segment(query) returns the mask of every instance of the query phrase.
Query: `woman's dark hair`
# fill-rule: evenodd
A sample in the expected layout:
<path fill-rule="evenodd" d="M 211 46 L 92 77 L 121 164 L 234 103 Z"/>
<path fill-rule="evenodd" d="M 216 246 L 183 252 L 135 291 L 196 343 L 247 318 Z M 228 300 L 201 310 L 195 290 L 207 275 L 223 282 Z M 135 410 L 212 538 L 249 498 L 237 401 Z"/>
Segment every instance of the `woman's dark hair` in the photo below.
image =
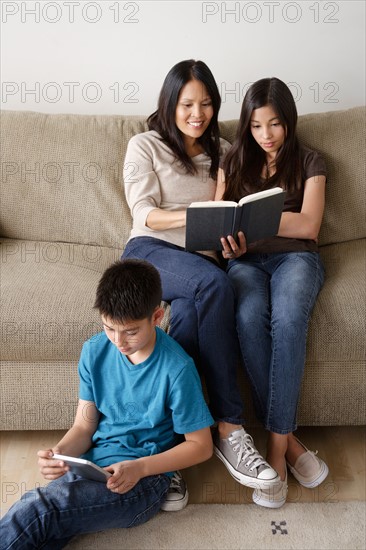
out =
<path fill-rule="evenodd" d="M 117 260 L 104 272 L 99 282 L 97 289 L 94 307 L 98 309 L 100 314 L 111 320 L 122 323 L 150 318 L 157 306 L 159 306 L 162 299 L 162 291 L 160 275 L 156 268 L 151 264 L 144 260 L 132 259 Z"/>
<path fill-rule="evenodd" d="M 297 111 L 293 96 L 287 85 L 276 77 L 260 79 L 251 85 L 244 98 L 236 136 L 232 147 L 227 154 L 223 163 L 226 188 L 223 199 L 228 200 L 239 200 L 243 195 L 276 186 L 280 186 L 289 190 L 293 190 L 301 186 L 301 160 L 299 143 L 296 135 Z M 271 106 L 285 129 L 286 135 L 284 142 L 276 157 L 276 172 L 261 184 L 261 173 L 266 161 L 266 154 L 253 138 L 251 131 L 251 119 L 253 111 L 266 106 Z"/>
<path fill-rule="evenodd" d="M 211 100 L 213 109 L 213 116 L 204 134 L 197 140 L 203 148 L 206 154 L 211 158 L 210 177 L 216 178 L 219 162 L 220 143 L 219 138 L 218 115 L 221 104 L 221 99 L 218 88 L 212 73 L 204 62 L 191 59 L 182 61 L 173 66 L 165 78 L 159 97 L 157 110 L 147 118 L 149 130 L 157 131 L 186 169 L 188 173 L 195 174 L 196 169 L 192 160 L 185 150 L 184 139 L 182 134 L 176 125 L 175 119 L 176 115 L 176 109 L 180 92 L 187 83 L 193 80 L 200 81 L 206 88 Z"/>

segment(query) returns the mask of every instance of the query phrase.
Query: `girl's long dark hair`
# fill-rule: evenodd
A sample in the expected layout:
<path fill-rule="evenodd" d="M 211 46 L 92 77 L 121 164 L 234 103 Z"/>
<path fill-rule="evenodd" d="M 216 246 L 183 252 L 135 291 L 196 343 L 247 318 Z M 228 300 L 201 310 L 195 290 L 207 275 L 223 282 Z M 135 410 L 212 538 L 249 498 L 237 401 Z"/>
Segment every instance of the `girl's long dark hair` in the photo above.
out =
<path fill-rule="evenodd" d="M 173 66 L 165 78 L 159 97 L 157 110 L 147 118 L 148 129 L 157 131 L 189 173 L 196 174 L 196 168 L 190 156 L 186 153 L 183 136 L 175 123 L 176 111 L 179 95 L 183 86 L 192 80 L 198 80 L 205 86 L 211 100 L 213 109 L 213 116 L 204 134 L 197 140 L 211 160 L 210 177 L 216 179 L 219 162 L 220 143 L 219 138 L 218 115 L 221 104 L 221 99 L 218 88 L 212 73 L 204 62 L 192 60 L 182 61 Z"/>
<path fill-rule="evenodd" d="M 236 136 L 232 147 L 227 154 L 224 160 L 223 167 L 225 174 L 226 189 L 223 198 L 227 200 L 238 200 L 246 194 L 278 186 L 288 190 L 295 190 L 301 186 L 301 157 L 299 144 L 296 133 L 297 117 L 297 111 L 294 99 L 290 90 L 285 83 L 274 77 L 259 80 L 250 86 L 244 98 Z M 263 182 L 261 176 L 262 171 L 266 161 L 266 154 L 253 137 L 251 131 L 251 119 L 253 111 L 269 105 L 272 107 L 286 131 L 284 143 L 276 155 L 275 173 Z"/>

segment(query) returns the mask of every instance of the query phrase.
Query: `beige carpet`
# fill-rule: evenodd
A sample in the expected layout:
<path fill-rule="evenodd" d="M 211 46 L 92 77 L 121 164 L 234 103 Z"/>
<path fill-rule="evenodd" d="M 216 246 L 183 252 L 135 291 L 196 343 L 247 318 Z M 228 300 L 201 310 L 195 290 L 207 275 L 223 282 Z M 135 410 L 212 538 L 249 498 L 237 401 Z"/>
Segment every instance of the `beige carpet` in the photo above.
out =
<path fill-rule="evenodd" d="M 264 509 L 253 504 L 247 505 L 188 505 L 183 511 L 172 513 L 161 512 L 153 519 L 144 525 L 130 529 L 113 530 L 76 538 L 67 546 L 67 550 L 181 550 L 185 549 L 194 550 L 253 550 L 286 549 L 309 550 L 366 550 L 366 531 L 365 526 L 366 502 L 343 502 L 341 503 L 289 503 L 277 510 Z"/>

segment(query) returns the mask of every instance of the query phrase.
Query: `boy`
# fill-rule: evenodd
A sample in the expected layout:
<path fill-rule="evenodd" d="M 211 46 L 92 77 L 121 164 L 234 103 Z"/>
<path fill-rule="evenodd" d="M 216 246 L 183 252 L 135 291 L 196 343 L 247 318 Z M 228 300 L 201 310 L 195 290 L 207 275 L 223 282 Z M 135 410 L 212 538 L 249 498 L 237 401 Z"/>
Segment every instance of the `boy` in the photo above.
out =
<path fill-rule="evenodd" d="M 192 360 L 176 342 L 158 327 L 165 313 L 160 306 L 162 292 L 159 273 L 150 263 L 138 260 L 123 260 L 115 263 L 106 270 L 98 284 L 95 305 L 101 315 L 104 331 L 93 337 L 84 344 L 79 363 L 79 402 L 73 426 L 53 449 L 38 451 L 38 463 L 44 478 L 51 481 L 50 485 L 29 492 L 9 510 L 2 520 L 1 549 L 40 547 L 55 550 L 64 547 L 74 535 L 120 527 L 131 527 L 147 521 L 162 508 L 174 510 L 174 501 L 166 501 L 170 486 L 174 489 L 181 478 L 172 477 L 174 471 L 202 462 L 211 457 L 213 449 L 210 428 L 213 421 L 204 400 L 198 375 Z M 71 473 L 64 461 L 52 458 L 55 453 L 89 459 L 112 474 L 106 483 L 86 479 Z"/>

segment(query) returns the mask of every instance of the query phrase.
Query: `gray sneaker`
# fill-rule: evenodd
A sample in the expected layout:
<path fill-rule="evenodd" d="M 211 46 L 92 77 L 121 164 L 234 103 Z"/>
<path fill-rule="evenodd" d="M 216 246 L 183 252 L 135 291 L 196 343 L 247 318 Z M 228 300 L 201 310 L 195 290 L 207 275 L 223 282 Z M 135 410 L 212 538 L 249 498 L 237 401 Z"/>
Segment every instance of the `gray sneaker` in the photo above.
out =
<path fill-rule="evenodd" d="M 168 512 L 173 511 L 178 511 L 183 509 L 187 505 L 189 496 L 187 487 L 185 482 L 179 470 L 172 475 L 170 486 L 168 492 L 166 496 L 166 500 L 161 504 L 161 509 Z"/>
<path fill-rule="evenodd" d="M 216 430 L 213 437 L 214 445 L 214 452 L 219 459 L 223 462 L 234 479 L 245 486 L 256 488 L 267 488 L 272 484 L 278 482 L 280 478 L 276 471 L 269 465 L 259 453 L 254 445 L 252 437 L 242 428 L 231 433 L 228 438 L 222 439 L 219 436 L 218 430 Z"/>

